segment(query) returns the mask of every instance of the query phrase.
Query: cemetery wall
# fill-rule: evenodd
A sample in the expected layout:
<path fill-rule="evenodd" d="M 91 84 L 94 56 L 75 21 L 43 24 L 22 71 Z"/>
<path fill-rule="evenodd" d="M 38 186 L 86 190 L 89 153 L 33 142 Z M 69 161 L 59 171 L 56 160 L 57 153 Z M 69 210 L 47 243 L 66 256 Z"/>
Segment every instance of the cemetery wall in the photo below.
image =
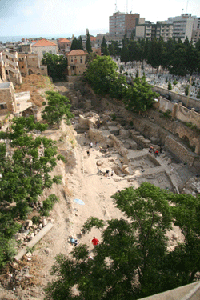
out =
<path fill-rule="evenodd" d="M 169 110 L 172 112 L 172 116 L 183 122 L 190 122 L 194 125 L 196 125 L 200 130 L 200 114 L 194 111 L 194 109 L 189 109 L 184 106 L 183 107 L 181 102 L 177 103 L 173 103 L 165 98 L 159 97 L 157 109 L 162 111 L 165 112 L 168 110 Z"/>
<path fill-rule="evenodd" d="M 200 100 L 193 99 L 191 98 L 186 97 L 188 96 L 181 95 L 167 89 L 162 88 L 157 86 L 154 86 L 152 87 L 154 91 L 159 93 L 162 94 L 170 94 L 171 98 L 171 100 L 177 100 L 181 102 L 186 106 L 187 105 L 187 106 L 191 107 L 200 108 Z M 188 103 L 188 105 L 186 104 Z"/>

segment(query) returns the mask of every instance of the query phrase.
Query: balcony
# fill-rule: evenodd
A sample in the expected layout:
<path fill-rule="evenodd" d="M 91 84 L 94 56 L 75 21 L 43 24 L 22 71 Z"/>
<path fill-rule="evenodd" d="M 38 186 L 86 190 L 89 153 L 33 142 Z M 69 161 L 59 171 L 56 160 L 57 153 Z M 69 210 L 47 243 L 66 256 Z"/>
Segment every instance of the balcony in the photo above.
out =
<path fill-rule="evenodd" d="M 18 62 L 14 62 L 8 59 L 6 59 L 6 62 L 8 65 L 12 65 L 14 67 L 18 67 Z"/>
<path fill-rule="evenodd" d="M 18 53 L 16 52 L 10 53 L 10 52 L 6 50 L 6 55 L 11 58 L 18 58 Z"/>

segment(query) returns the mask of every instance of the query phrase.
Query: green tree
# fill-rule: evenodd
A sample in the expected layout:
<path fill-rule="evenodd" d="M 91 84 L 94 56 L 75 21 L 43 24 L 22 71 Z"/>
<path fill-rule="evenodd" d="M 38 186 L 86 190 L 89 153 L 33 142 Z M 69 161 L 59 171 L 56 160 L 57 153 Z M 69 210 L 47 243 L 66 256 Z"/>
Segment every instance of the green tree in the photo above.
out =
<path fill-rule="evenodd" d="M 75 36 L 71 44 L 70 50 L 80 50 L 78 49 L 83 50 L 82 41 L 82 37 L 80 36 L 79 35 L 78 40 Z"/>
<path fill-rule="evenodd" d="M 92 87 L 93 88 L 95 93 L 98 94 L 103 94 L 101 95 L 109 94 L 110 90 L 110 86 L 111 82 L 115 80 L 118 76 L 117 72 L 117 68 L 118 68 L 115 62 L 114 63 L 110 56 L 102 56 L 104 57 L 96 56 L 98 57 L 92 60 L 94 61 L 89 62 L 89 64 L 85 74 L 85 77 L 88 82 Z"/>
<path fill-rule="evenodd" d="M 114 56 L 119 56 L 121 54 L 121 50 L 119 46 L 119 43 L 116 41 L 111 41 L 111 42 L 108 47 L 108 50 L 110 55 L 116 57 Z"/>
<path fill-rule="evenodd" d="M 57 163 L 57 159 L 63 159 L 63 157 L 59 155 L 57 157 L 57 148 L 55 142 L 43 136 L 39 135 L 35 137 L 33 133 L 43 132 L 48 126 L 34 121 L 34 117 L 32 116 L 27 118 L 22 117 L 13 119 L 10 129 L 6 132 L 0 131 L 0 137 L 4 142 L 0 142 L 0 149 L 1 153 L 0 160 L 0 172 L 1 176 L 0 183 L 0 205 L 12 203 L 15 205 L 10 206 L 9 209 L 1 210 L 0 215 L 0 269 L 8 259 L 11 259 L 14 254 L 12 243 L 13 235 L 19 230 L 20 226 L 19 220 L 26 218 L 26 216 L 32 209 L 33 204 L 38 201 L 38 196 L 41 195 L 45 188 L 50 188 L 54 182 L 58 183 L 60 178 L 56 176 L 52 177 L 49 173 L 53 170 Z"/>
<path fill-rule="evenodd" d="M 145 111 L 152 107 L 154 102 L 154 99 L 158 97 L 158 93 L 153 92 L 151 87 L 146 81 L 145 75 L 141 78 L 135 78 L 133 81 L 133 86 L 129 86 L 127 90 L 126 89 L 126 94 L 124 98 L 124 102 L 127 110 L 132 110 L 135 112 L 140 112 Z"/>
<path fill-rule="evenodd" d="M 90 35 L 88 30 L 88 33 L 86 35 L 86 49 L 88 53 L 91 53 L 92 51 L 90 39 Z"/>
<path fill-rule="evenodd" d="M 108 51 L 106 41 L 105 36 L 103 36 L 101 47 L 101 53 L 104 55 L 108 55 L 109 54 Z"/>
<path fill-rule="evenodd" d="M 122 40 L 122 44 L 121 57 L 121 61 L 126 63 L 125 64 L 125 66 L 127 62 L 130 61 L 130 54 L 128 46 L 128 39 L 126 37 Z"/>
<path fill-rule="evenodd" d="M 53 81 L 56 81 L 65 79 L 67 64 L 67 59 L 66 57 L 62 55 L 58 55 L 47 53 L 43 55 L 42 64 L 47 66 L 48 75 L 51 77 L 52 77 Z"/>
<path fill-rule="evenodd" d="M 57 124 L 59 124 L 63 117 L 64 117 L 67 123 L 69 123 L 70 118 L 74 117 L 73 116 L 73 115 L 70 111 L 71 104 L 70 106 L 69 102 L 70 102 L 68 98 L 64 96 L 57 92 L 51 91 L 46 91 L 48 103 L 45 107 L 45 108 L 42 113 L 42 118 L 47 121 L 50 125 Z"/>

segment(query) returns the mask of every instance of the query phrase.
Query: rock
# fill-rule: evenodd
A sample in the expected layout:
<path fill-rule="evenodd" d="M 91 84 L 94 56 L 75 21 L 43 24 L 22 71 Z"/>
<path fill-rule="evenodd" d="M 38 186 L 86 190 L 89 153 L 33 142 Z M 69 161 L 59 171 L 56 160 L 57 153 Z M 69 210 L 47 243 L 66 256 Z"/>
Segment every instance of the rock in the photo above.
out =
<path fill-rule="evenodd" d="M 42 223 L 40 223 L 38 227 L 40 229 L 42 229 Z"/>
<path fill-rule="evenodd" d="M 48 221 L 52 223 L 53 224 L 54 223 L 54 219 L 52 218 L 48 218 Z"/>
<path fill-rule="evenodd" d="M 44 228 L 47 224 L 47 221 L 45 217 L 42 221 L 42 225 Z"/>
<path fill-rule="evenodd" d="M 31 227 L 32 225 L 33 227 L 33 223 L 32 220 L 26 220 L 26 222 L 25 223 L 27 228 Z"/>
<path fill-rule="evenodd" d="M 96 162 L 97 167 L 98 166 L 102 166 L 103 164 L 103 162 L 99 160 L 99 161 Z"/>
<path fill-rule="evenodd" d="M 32 233 L 29 235 L 29 239 L 32 240 L 34 237 L 35 236 L 34 233 Z"/>

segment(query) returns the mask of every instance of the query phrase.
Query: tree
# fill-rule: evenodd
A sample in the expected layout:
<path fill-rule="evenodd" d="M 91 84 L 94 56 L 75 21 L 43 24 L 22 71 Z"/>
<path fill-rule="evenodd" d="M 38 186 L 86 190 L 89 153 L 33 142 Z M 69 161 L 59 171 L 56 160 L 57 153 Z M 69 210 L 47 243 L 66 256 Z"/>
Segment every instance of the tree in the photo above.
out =
<path fill-rule="evenodd" d="M 52 270 L 52 274 L 57 275 L 57 279 L 53 283 L 49 283 L 46 290 L 47 294 L 46 299 L 71 299 L 75 298 L 71 289 L 76 285 L 79 293 L 78 299 L 136 299 L 160 292 L 168 288 L 168 282 L 165 282 L 165 270 L 163 270 L 163 265 L 168 254 L 166 250 L 167 244 L 166 231 L 171 228 L 171 224 L 172 218 L 166 192 L 148 183 L 143 183 L 139 189 L 128 188 L 112 196 L 118 208 L 124 212 L 126 219 L 114 219 L 107 221 L 106 229 L 104 222 L 95 218 L 89 219 L 83 227 L 84 231 L 89 230 L 94 226 L 98 228 L 102 228 L 102 243 L 95 249 L 94 256 L 94 260 L 89 259 L 89 253 L 88 248 L 84 245 L 77 246 L 72 253 L 72 258 L 68 258 L 63 255 L 59 255 L 56 259 L 56 263 Z"/>
<path fill-rule="evenodd" d="M 108 55 L 108 51 L 106 41 L 105 36 L 103 36 L 101 47 L 101 53 L 104 55 Z"/>
<path fill-rule="evenodd" d="M 53 81 L 56 81 L 65 79 L 65 74 L 67 66 L 67 59 L 66 57 L 62 55 L 58 55 L 47 53 L 46 53 L 43 55 L 42 64 L 47 66 L 48 75 L 51 77 L 52 77 Z"/>
<path fill-rule="evenodd" d="M 146 81 L 145 75 L 141 78 L 135 78 L 133 81 L 133 86 L 129 86 L 127 90 L 126 89 L 126 94 L 124 98 L 124 102 L 127 110 L 133 110 L 134 112 L 138 112 L 145 111 L 152 107 L 154 102 L 154 99 L 158 97 L 158 93 L 153 92 L 151 87 Z"/>
<path fill-rule="evenodd" d="M 128 62 L 130 59 L 129 54 L 130 56 L 128 46 L 128 41 L 126 37 L 122 40 L 122 45 L 121 56 L 121 60 L 123 63 L 124 61 L 126 66 L 126 62 Z"/>
<path fill-rule="evenodd" d="M 117 72 L 117 68 L 118 68 L 115 62 L 114 63 L 110 56 L 102 56 L 104 57 L 96 56 L 98 57 L 92 60 L 94 61 L 89 62 L 89 64 L 85 74 L 85 77 L 88 82 L 92 87 L 93 88 L 95 93 L 104 95 L 109 93 L 110 91 L 110 83 L 115 80 L 118 76 Z"/>
<path fill-rule="evenodd" d="M 86 35 L 86 49 L 88 53 L 91 53 L 92 51 L 90 40 L 90 35 L 88 30 L 88 33 Z"/>
<path fill-rule="evenodd" d="M 50 188 L 54 182 L 59 183 L 61 178 L 57 176 L 51 177 L 49 173 L 53 170 L 57 163 L 57 159 L 63 159 L 62 155 L 57 155 L 57 148 L 55 142 L 43 136 L 35 136 L 32 134 L 36 131 L 44 131 L 47 127 L 47 125 L 34 122 L 34 116 L 27 117 L 13 118 L 11 128 L 6 132 L 0 132 L 1 139 L 5 141 L 0 143 L 1 156 L 0 157 L 0 173 L 2 177 L 0 181 L 0 205 L 7 205 L 8 209 L 2 209 L 0 213 L 0 269 L 8 259 L 11 259 L 14 254 L 12 243 L 13 235 L 19 230 L 21 225 L 22 224 L 17 221 L 25 219 L 27 215 L 32 209 L 33 204 L 38 201 L 38 196 L 41 195 L 45 188 Z M 13 203 L 15 205 L 8 206 L 9 203 Z M 42 154 L 38 153 L 41 148 Z"/>
<path fill-rule="evenodd" d="M 70 102 L 68 98 L 64 96 L 57 92 L 52 91 L 48 91 L 45 93 L 49 96 L 47 96 L 48 103 L 45 107 L 42 114 L 42 118 L 52 125 L 57 123 L 58 125 L 64 116 L 66 121 L 68 124 L 70 119 L 71 118 L 73 117 L 73 115 L 70 111 L 71 104 L 70 106 L 69 102 Z"/>
<path fill-rule="evenodd" d="M 70 50 L 80 50 L 78 49 L 83 50 L 82 41 L 82 37 L 80 36 L 79 35 L 78 39 L 75 37 L 72 42 L 71 45 Z"/>

